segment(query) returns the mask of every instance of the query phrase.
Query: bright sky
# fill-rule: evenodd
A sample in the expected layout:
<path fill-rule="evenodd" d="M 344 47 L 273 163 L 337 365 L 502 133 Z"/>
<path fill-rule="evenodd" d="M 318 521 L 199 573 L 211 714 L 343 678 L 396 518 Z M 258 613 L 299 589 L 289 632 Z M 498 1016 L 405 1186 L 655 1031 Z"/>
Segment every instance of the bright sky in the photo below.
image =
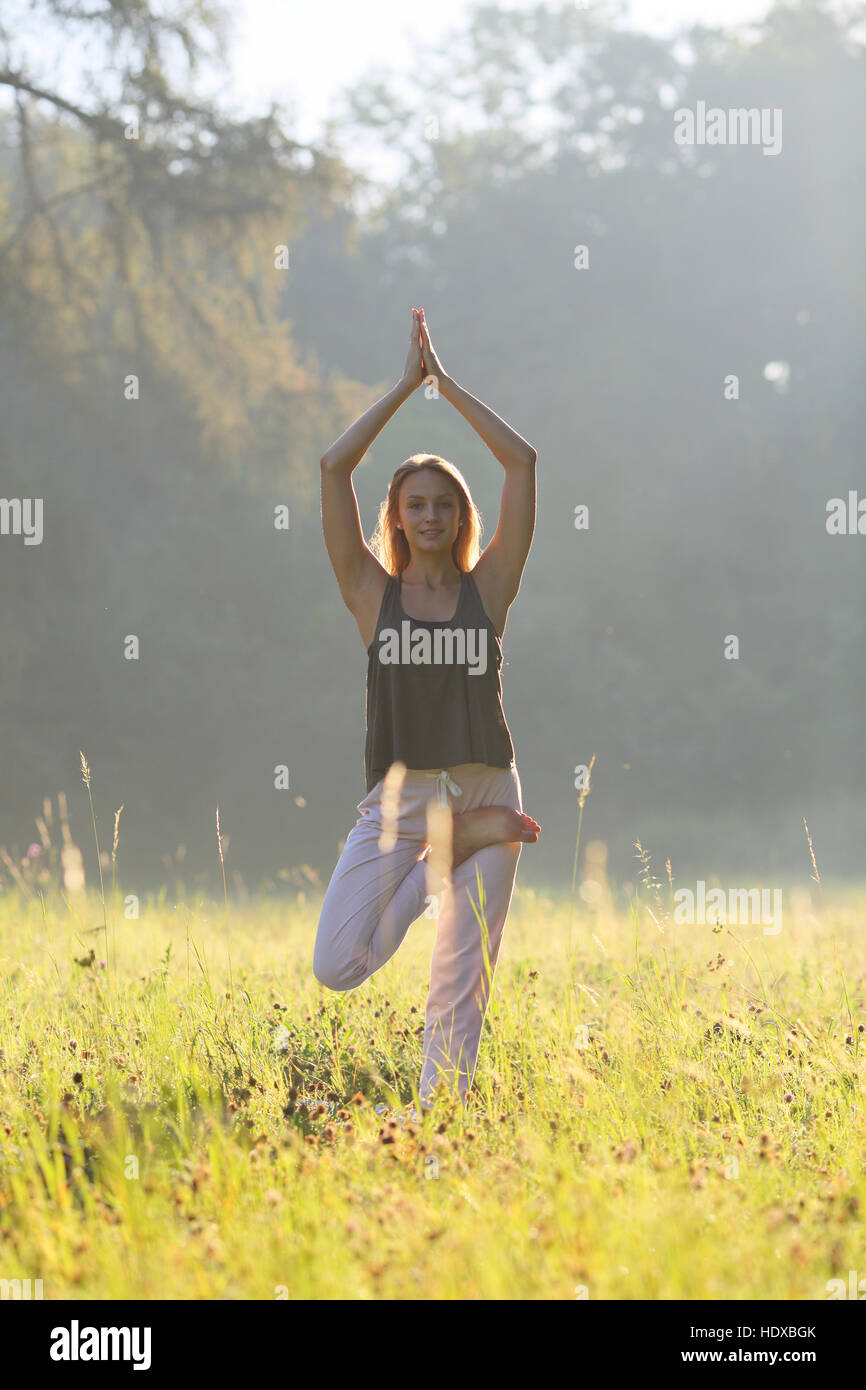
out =
<path fill-rule="evenodd" d="M 472 0 L 431 0 L 413 5 L 406 0 L 276 0 L 221 0 L 220 7 L 226 16 L 228 71 L 213 64 L 200 72 L 196 86 L 203 95 L 212 95 L 234 115 L 256 115 L 276 101 L 289 116 L 290 133 L 302 142 L 319 140 L 326 117 L 336 115 L 338 94 L 378 67 L 406 79 L 423 46 L 439 44 L 453 29 L 462 27 L 474 7 Z M 3 0 L 4 22 L 13 38 L 14 62 L 22 61 L 35 79 L 89 105 L 88 72 L 101 79 L 103 61 L 85 26 L 74 41 L 66 30 L 45 30 L 44 13 L 26 0 Z M 608 0 L 604 13 L 624 15 L 623 22 L 657 36 L 669 35 L 697 23 L 728 28 L 760 21 L 771 7 L 772 0 Z M 349 148 L 340 142 L 341 153 L 352 166 L 386 182 L 393 171 L 388 153 L 373 135 L 368 142 L 356 133 Z M 533 0 L 498 0 L 507 8 L 528 8 Z M 582 8 L 585 0 L 558 0 Z M 9 93 L 0 95 L 0 105 L 9 105 Z"/>
<path fill-rule="evenodd" d="M 227 94 L 246 110 L 260 109 L 270 97 L 295 108 L 295 132 L 301 140 L 312 139 L 340 87 L 359 79 L 374 63 L 405 70 L 413 57 L 412 34 L 424 43 L 440 39 L 470 11 L 468 0 L 436 0 L 412 6 L 405 0 L 295 0 L 283 6 L 271 0 L 231 0 L 233 71 Z M 770 7 L 770 0 L 629 0 L 624 6 L 630 25 L 660 36 L 695 23 L 730 27 L 762 18 Z"/>

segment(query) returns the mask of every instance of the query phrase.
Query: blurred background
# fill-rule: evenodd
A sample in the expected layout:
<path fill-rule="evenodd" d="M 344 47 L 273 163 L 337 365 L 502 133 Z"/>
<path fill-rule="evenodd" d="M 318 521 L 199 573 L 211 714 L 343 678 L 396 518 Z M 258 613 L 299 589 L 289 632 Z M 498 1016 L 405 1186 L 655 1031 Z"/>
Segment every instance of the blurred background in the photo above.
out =
<path fill-rule="evenodd" d="M 65 791 L 75 840 L 91 833 L 78 750 L 86 752 L 103 846 L 121 804 L 118 874 L 127 892 L 186 882 L 221 891 L 214 812 L 219 808 L 230 887 L 290 889 L 326 881 L 363 793 L 365 652 L 329 567 L 321 535 L 318 460 L 325 447 L 402 372 L 412 306 L 423 305 L 444 368 L 538 448 L 539 508 L 535 542 L 505 634 L 504 698 L 527 808 L 544 826 L 540 844 L 522 855 L 521 882 L 560 888 L 570 884 L 578 810 L 574 768 L 597 757 L 581 835 L 606 843 L 611 877 L 634 879 L 636 839 L 677 877 L 739 874 L 741 883 L 809 874 L 805 816 L 825 878 L 859 875 L 866 838 L 866 536 L 827 534 L 827 501 L 866 488 L 864 460 L 864 5 L 440 3 L 413 16 L 393 0 L 313 7 L 136 0 L 9 2 L 0 7 L 0 497 L 44 499 L 43 543 L 0 535 L 0 840 L 13 864 L 26 852 L 45 798 Z M 355 475 L 367 535 L 394 468 L 418 449 L 442 453 L 465 472 L 492 536 L 502 469 L 450 404 L 417 392 L 388 425 Z M 705 105 L 782 110 L 782 147 L 676 144 L 674 111 Z M 739 660 L 724 659 L 728 635 L 739 637 Z M 289 768 L 289 790 L 275 789 L 276 766 Z"/>

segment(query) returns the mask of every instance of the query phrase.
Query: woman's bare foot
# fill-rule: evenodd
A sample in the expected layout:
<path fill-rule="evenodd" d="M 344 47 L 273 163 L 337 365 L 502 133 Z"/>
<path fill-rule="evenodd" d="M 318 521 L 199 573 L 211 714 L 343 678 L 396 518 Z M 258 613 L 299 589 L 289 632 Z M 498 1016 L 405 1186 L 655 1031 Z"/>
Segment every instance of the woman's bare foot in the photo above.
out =
<path fill-rule="evenodd" d="M 453 814 L 453 845 L 452 868 L 456 868 L 478 850 L 492 844 L 520 842 L 533 844 L 537 841 L 541 826 L 535 820 L 507 805 L 491 805 Z"/>

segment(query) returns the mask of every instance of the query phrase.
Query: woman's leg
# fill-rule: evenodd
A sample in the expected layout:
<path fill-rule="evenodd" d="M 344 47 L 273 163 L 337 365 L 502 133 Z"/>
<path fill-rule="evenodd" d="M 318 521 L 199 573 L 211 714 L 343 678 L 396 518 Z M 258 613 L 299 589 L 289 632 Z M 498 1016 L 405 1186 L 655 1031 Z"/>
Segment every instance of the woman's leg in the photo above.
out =
<path fill-rule="evenodd" d="M 438 1081 L 456 1082 L 460 1094 L 465 1097 L 474 1075 L 482 1027 L 514 883 L 521 847 L 519 843 L 492 844 L 472 855 L 452 873 L 450 886 L 441 893 L 435 946 L 432 960 L 420 1088 L 421 1100 L 429 1100 Z M 450 770 L 463 795 L 454 798 L 452 809 L 459 812 L 481 805 L 505 804 L 522 811 L 520 782 L 516 769 L 497 769 L 475 764 Z M 483 897 L 479 893 L 477 875 L 481 876 Z M 479 917 L 486 923 L 486 959 L 485 936 Z"/>
<path fill-rule="evenodd" d="M 314 949 L 313 972 L 320 983 L 337 992 L 357 987 L 383 965 L 396 952 L 411 924 L 423 913 L 427 899 L 426 864 L 418 859 L 426 844 L 424 818 L 412 803 L 400 804 L 398 833 L 393 848 L 383 852 L 378 846 L 382 832 L 381 783 L 360 803 L 361 817 L 350 832 L 323 901 Z"/>

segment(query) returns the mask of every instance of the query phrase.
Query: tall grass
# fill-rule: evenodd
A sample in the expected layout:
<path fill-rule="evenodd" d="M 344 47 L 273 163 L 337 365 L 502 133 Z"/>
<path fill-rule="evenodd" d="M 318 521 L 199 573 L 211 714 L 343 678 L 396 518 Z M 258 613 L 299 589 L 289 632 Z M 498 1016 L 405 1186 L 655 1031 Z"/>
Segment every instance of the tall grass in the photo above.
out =
<path fill-rule="evenodd" d="M 759 927 L 675 926 L 654 878 L 628 900 L 606 885 L 577 903 L 518 888 L 505 932 L 473 1090 L 465 1107 L 445 1095 L 415 1124 L 406 1116 L 417 1090 L 433 922 L 421 917 L 392 961 L 360 990 L 332 995 L 310 973 L 318 901 L 142 902 L 139 920 L 122 918 L 116 885 L 99 890 L 104 922 L 117 922 L 112 969 L 79 949 L 91 899 L 50 888 L 38 896 L 22 876 L 0 901 L 0 1278 L 42 1278 L 45 1297 L 118 1298 L 825 1298 L 827 1281 L 864 1268 L 863 1241 L 864 893 L 814 900 L 808 883 L 791 900 L 780 935 L 764 936 Z M 396 1113 L 385 1119 L 373 1110 L 384 1100 Z"/>

